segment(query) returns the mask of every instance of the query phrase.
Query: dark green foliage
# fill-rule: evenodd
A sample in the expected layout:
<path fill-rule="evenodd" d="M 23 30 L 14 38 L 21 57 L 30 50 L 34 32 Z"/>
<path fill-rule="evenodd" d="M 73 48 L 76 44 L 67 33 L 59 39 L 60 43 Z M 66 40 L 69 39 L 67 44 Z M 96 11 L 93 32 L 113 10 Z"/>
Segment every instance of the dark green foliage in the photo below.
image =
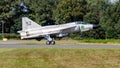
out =
<path fill-rule="evenodd" d="M 87 5 L 88 11 L 84 17 L 84 21 L 88 22 L 89 23 L 100 25 L 100 19 L 103 18 L 101 17 L 105 15 L 103 14 L 104 10 L 108 7 L 108 1 L 106 0 L 98 0 L 100 1 L 96 0 L 91 0 L 87 2 L 89 3 Z M 100 28 L 90 31 L 86 32 L 83 33 L 84 38 L 85 37 L 97 39 L 104 39 L 105 37 L 105 33 L 103 29 L 103 28 L 100 27 Z"/>
<path fill-rule="evenodd" d="M 20 39 L 20 35 L 16 34 L 4 34 L 4 37 L 10 39 Z"/>
<path fill-rule="evenodd" d="M 54 12 L 54 18 L 57 24 L 60 24 L 68 22 L 77 21 L 81 21 L 79 20 L 83 21 L 83 17 L 86 13 L 86 9 L 87 11 L 86 7 L 87 1 L 85 0 L 61 0 L 59 4 L 57 6 L 56 10 Z"/>
<path fill-rule="evenodd" d="M 115 4 L 112 4 L 105 10 L 104 15 L 101 19 L 101 25 L 104 29 L 105 30 L 106 38 L 120 38 L 120 27 L 119 29 L 120 25 L 120 2 L 116 2 Z"/>
<path fill-rule="evenodd" d="M 2 35 L 0 35 L 0 41 L 2 39 Z"/>
<path fill-rule="evenodd" d="M 3 34 L 5 35 L 0 34 L 0 39 L 4 38 L 11 39 L 20 39 L 20 35 L 18 34 Z"/>
<path fill-rule="evenodd" d="M 35 21 L 42 25 L 51 25 L 55 24 L 53 19 L 52 18 L 53 13 L 52 10 L 53 12 L 55 5 L 56 7 L 55 2 L 54 0 L 30 0 L 29 5 L 30 5 L 30 9 L 33 11 L 32 14 L 29 15 L 34 18 L 35 18 Z"/>
<path fill-rule="evenodd" d="M 84 32 L 82 33 L 82 37 L 86 38 L 99 39 L 105 39 L 105 33 L 103 29 L 101 28 L 97 28 L 99 29 L 95 29 L 90 31 Z"/>
<path fill-rule="evenodd" d="M 21 18 L 19 18 L 14 20 L 14 24 L 15 25 L 11 26 L 10 33 L 17 33 L 17 31 L 22 30 L 22 29 L 21 25 L 22 27 Z"/>

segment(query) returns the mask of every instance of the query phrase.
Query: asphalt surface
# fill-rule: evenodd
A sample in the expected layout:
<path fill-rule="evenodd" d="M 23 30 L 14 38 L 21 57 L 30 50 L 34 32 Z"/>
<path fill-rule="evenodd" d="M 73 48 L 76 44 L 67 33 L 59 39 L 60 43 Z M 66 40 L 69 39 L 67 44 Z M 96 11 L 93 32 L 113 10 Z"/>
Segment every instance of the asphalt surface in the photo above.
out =
<path fill-rule="evenodd" d="M 107 49 L 108 48 L 120 48 L 120 44 L 85 44 L 73 45 L 75 44 L 71 45 L 28 45 L 22 44 L 18 42 L 5 41 L 7 42 L 0 41 L 0 48 L 103 48 Z"/>

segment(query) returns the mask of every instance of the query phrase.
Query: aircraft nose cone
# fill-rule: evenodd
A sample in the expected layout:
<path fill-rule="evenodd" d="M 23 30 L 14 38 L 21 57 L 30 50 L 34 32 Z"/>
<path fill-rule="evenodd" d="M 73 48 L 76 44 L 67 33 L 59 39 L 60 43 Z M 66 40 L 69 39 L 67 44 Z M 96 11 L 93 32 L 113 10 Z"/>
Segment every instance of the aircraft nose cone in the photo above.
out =
<path fill-rule="evenodd" d="M 93 25 L 93 29 L 96 29 L 100 27 L 100 25 Z"/>

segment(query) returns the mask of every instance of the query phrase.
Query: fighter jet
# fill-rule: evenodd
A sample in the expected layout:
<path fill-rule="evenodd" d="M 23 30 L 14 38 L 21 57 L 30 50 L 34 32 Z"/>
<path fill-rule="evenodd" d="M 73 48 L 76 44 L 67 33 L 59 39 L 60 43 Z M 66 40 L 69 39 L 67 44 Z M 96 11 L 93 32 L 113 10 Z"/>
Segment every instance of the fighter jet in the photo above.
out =
<path fill-rule="evenodd" d="M 20 4 L 15 6 L 16 7 L 11 7 L 13 12 L 17 14 L 23 14 L 24 12 L 24 14 L 32 12 L 31 11 L 28 7 L 28 5 L 27 7 L 24 1 L 25 0 L 21 0 Z"/>
<path fill-rule="evenodd" d="M 87 24 L 81 21 L 70 22 L 70 23 L 58 25 L 54 25 L 42 26 L 33 21 L 27 17 L 22 17 L 22 30 L 17 32 L 20 33 L 21 39 L 37 39 L 38 40 L 44 38 L 47 40 L 46 43 L 48 45 L 54 45 L 55 43 L 54 37 L 53 39 L 52 36 L 61 37 L 67 36 L 68 34 L 76 32 L 81 32 L 90 30 L 95 29 L 99 26 L 97 25 L 91 24 Z"/>

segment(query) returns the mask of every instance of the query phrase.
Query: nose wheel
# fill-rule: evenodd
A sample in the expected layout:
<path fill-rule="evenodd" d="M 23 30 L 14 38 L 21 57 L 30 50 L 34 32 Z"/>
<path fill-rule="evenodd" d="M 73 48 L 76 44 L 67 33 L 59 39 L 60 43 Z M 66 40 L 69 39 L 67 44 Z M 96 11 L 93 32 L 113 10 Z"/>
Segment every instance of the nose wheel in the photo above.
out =
<path fill-rule="evenodd" d="M 55 41 L 48 41 L 47 40 L 46 45 L 55 45 Z"/>

